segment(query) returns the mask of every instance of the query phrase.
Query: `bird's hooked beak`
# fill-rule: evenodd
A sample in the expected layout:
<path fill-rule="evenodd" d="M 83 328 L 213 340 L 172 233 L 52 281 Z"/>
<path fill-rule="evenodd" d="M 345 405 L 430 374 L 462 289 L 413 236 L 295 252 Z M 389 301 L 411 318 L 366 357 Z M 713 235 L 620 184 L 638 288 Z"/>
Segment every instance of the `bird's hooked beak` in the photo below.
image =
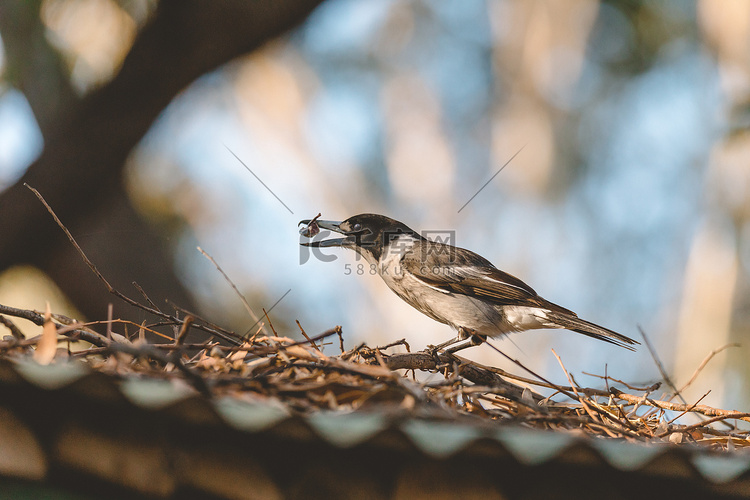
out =
<path fill-rule="evenodd" d="M 340 228 L 342 221 L 314 220 L 314 222 L 320 229 L 324 229 L 346 235 L 348 236 L 344 238 L 338 238 L 301 243 L 302 246 L 313 247 L 347 247 L 354 246 L 356 242 L 354 235 L 356 233 L 349 233 Z M 302 225 L 309 226 L 313 220 L 313 219 L 307 219 L 299 222 L 298 226 Z"/>

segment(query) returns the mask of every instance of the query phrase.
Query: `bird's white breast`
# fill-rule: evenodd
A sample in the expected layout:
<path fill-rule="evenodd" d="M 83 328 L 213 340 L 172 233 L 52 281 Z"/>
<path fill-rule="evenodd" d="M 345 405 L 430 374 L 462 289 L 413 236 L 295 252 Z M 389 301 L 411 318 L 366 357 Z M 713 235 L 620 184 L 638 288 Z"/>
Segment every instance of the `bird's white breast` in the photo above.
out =
<path fill-rule="evenodd" d="M 380 257 L 378 264 L 378 272 L 384 280 L 390 277 L 397 280 L 403 279 L 403 274 L 402 260 L 405 254 L 411 250 L 417 242 L 415 238 L 409 235 L 400 235 L 394 238 L 388 246 L 383 249 L 383 253 Z"/>
<path fill-rule="evenodd" d="M 472 329 L 482 334 L 496 336 L 514 330 L 507 327 L 498 311 L 491 306 L 479 300 L 460 294 L 455 294 L 428 284 L 405 270 L 402 260 L 405 254 L 419 241 L 408 235 L 401 235 L 385 249 L 377 264 L 377 272 L 390 289 L 405 301 L 436 321 L 450 325 L 456 328 L 463 327 Z M 433 270 L 423 270 L 421 272 L 433 272 Z"/>

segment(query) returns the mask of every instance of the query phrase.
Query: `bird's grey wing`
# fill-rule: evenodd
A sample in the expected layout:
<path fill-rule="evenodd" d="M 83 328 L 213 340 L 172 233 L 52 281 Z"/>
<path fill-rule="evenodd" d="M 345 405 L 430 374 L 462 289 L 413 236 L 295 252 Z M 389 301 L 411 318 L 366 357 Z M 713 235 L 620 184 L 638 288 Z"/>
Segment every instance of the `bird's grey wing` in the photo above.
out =
<path fill-rule="evenodd" d="M 432 256 L 436 248 L 426 250 L 424 255 L 413 254 L 404 256 L 404 264 L 413 270 L 414 276 L 428 286 L 445 293 L 461 294 L 477 298 L 498 306 L 523 306 L 543 309 L 540 318 L 547 327 L 561 327 L 632 350 L 638 342 L 626 336 L 579 318 L 574 312 L 539 297 L 533 289 L 521 280 L 496 268 L 484 258 L 467 250 L 443 245 L 439 250 L 453 252 L 448 258 Z"/>
<path fill-rule="evenodd" d="M 448 293 L 461 294 L 478 298 L 500 306 L 505 305 L 541 307 L 575 315 L 573 312 L 552 303 L 538 296 L 534 289 L 518 278 L 496 268 L 484 258 L 468 250 L 454 247 L 440 246 L 436 245 L 429 246 L 424 255 L 413 253 L 404 257 L 404 262 L 414 273 L 415 277 L 432 287 Z"/>

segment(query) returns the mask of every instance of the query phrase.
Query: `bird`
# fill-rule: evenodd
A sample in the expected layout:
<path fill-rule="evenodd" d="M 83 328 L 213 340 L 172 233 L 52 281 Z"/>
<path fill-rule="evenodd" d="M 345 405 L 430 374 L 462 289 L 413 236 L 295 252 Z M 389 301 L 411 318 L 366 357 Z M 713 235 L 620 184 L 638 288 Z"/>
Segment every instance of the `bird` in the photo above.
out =
<path fill-rule="evenodd" d="M 403 223 L 383 215 L 366 213 L 350 217 L 343 221 L 309 219 L 300 221 L 302 235 L 308 237 L 318 235 L 320 228 L 341 234 L 344 238 L 322 239 L 300 243 L 304 246 L 321 248 L 336 247 L 354 250 L 366 261 L 374 274 L 378 274 L 389 288 L 403 300 L 430 318 L 454 328 L 458 333 L 457 337 L 434 347 L 439 349 L 465 340 L 469 341 L 451 351 L 480 344 L 488 337 L 502 337 L 514 332 L 545 328 L 569 330 L 631 350 L 640 343 L 631 338 L 578 317 L 576 313 L 539 296 L 536 291 L 520 279 L 497 268 L 485 258 L 469 250 L 426 238 Z"/>

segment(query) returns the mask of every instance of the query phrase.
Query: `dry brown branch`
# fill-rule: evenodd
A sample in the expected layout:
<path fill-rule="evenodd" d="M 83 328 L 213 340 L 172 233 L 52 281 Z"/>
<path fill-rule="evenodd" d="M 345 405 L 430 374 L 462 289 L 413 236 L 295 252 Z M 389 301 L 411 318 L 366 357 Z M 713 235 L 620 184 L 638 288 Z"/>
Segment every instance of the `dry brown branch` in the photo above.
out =
<path fill-rule="evenodd" d="M 320 350 L 313 340 L 311 340 L 306 333 L 299 321 L 300 320 L 295 320 L 297 325 L 299 328 L 301 333 L 306 340 L 310 343 L 312 347 L 318 350 Z"/>
<path fill-rule="evenodd" d="M 672 397 L 679 397 L 682 402 L 686 404 L 685 400 L 667 373 L 656 351 L 644 331 L 639 324 L 638 329 L 652 357 L 664 381 L 674 392 Z"/>
<path fill-rule="evenodd" d="M 402 339 L 395 341 L 385 345 L 386 346 L 378 346 L 376 349 L 383 351 L 396 346 L 403 345 L 405 348 L 407 352 L 411 352 L 411 350 L 410 346 L 404 337 Z"/>
<path fill-rule="evenodd" d="M 687 409 L 673 418 L 666 422 L 667 427 L 668 426 L 683 416 L 688 413 L 704 399 L 709 395 L 711 391 L 709 390 Z"/>
<path fill-rule="evenodd" d="M 159 309 L 146 306 L 134 300 L 115 289 L 87 256 L 70 232 L 57 216 L 54 211 L 41 194 L 35 189 L 27 184 L 25 186 L 32 191 L 54 219 L 55 223 L 62 229 L 68 239 L 82 259 L 99 280 L 107 287 L 108 291 L 125 302 L 144 311 L 154 315 L 174 322 L 174 324 L 181 324 L 179 318 L 162 312 Z M 195 327 L 233 344 L 239 344 L 241 337 L 239 336 L 233 337 L 221 332 L 196 323 Z"/>
<path fill-rule="evenodd" d="M 104 336 L 94 332 L 81 329 L 67 330 L 65 334 L 68 338 L 75 340 L 83 340 L 99 347 L 107 347 L 111 341 Z M 26 319 L 39 326 L 43 326 L 45 321 L 44 315 L 36 311 L 26 310 L 0 305 L 0 314 Z M 58 329 L 64 328 L 63 325 L 57 325 Z"/>
<path fill-rule="evenodd" d="M 241 301 L 250 316 L 256 324 L 259 323 L 261 318 L 253 311 L 247 300 L 234 283 L 212 256 L 205 252 L 201 247 L 197 247 L 197 250 L 212 263 L 219 272 L 234 291 Z"/>
<path fill-rule="evenodd" d="M 630 384 L 622 380 L 606 375 L 600 375 L 587 372 L 584 371 L 583 374 L 589 376 L 602 379 L 607 383 L 611 381 L 618 383 L 626 387 L 631 390 L 641 392 L 652 392 L 659 389 L 661 382 L 657 382 L 647 387 L 641 387 Z"/>
<path fill-rule="evenodd" d="M 700 373 L 711 360 L 715 355 L 731 347 L 740 347 L 740 343 L 730 343 L 713 350 L 707 355 L 696 369 L 689 380 L 680 388 L 678 392 L 683 392 L 693 383 Z"/>
<path fill-rule="evenodd" d="M 340 326 L 337 332 L 338 338 L 339 338 L 340 346 L 341 353 L 344 354 L 345 352 L 344 343 L 343 334 L 340 328 Z"/>
<path fill-rule="evenodd" d="M 734 412 L 726 412 L 726 414 L 720 414 L 701 422 L 692 425 L 684 426 L 680 426 L 676 428 L 668 430 L 658 436 L 659 437 L 663 437 L 673 432 L 686 432 L 691 430 L 703 428 L 712 423 L 722 421 L 728 419 L 738 419 L 750 421 L 750 413 Z M 717 412 L 721 412 L 721 410 L 716 410 Z"/>
<path fill-rule="evenodd" d="M 193 316 L 188 315 L 184 320 L 179 332 L 175 340 L 175 346 L 181 346 L 184 342 L 186 337 L 189 331 L 190 327 L 194 320 Z"/>
<path fill-rule="evenodd" d="M 14 339 L 19 340 L 24 340 L 25 337 L 18 327 L 9 319 L 4 316 L 0 315 L 0 321 L 10 332 Z"/>
<path fill-rule="evenodd" d="M 674 403 L 667 401 L 655 400 L 648 398 L 643 398 L 625 393 L 615 388 L 612 388 L 612 394 L 616 397 L 632 404 L 639 403 L 660 409 L 681 412 L 688 411 L 692 413 L 698 413 L 709 417 L 736 418 L 741 420 L 750 421 L 747 413 L 730 410 L 722 410 L 702 405 L 692 406 L 688 404 Z"/>
<path fill-rule="evenodd" d="M 262 310 L 268 324 L 271 329 L 274 336 L 278 336 L 268 315 L 268 313 L 264 307 Z M 259 331 L 263 329 L 263 323 L 261 323 L 260 329 Z M 260 332 L 256 332 L 255 336 Z"/>
<path fill-rule="evenodd" d="M 459 360 L 459 375 L 474 384 L 493 387 L 498 391 L 502 391 L 504 396 L 520 399 L 523 394 L 523 388 L 510 383 L 494 373 L 485 369 L 474 363 L 449 354 L 440 354 L 436 356 L 441 364 L 452 365 L 454 360 Z M 395 354 L 384 357 L 387 366 L 392 370 L 402 369 L 424 371 L 432 371 L 437 369 L 436 357 L 428 352 L 418 352 L 416 353 Z M 543 397 L 533 392 L 533 401 L 541 401 Z"/>
<path fill-rule="evenodd" d="M 144 298 L 151 307 L 156 310 L 160 310 L 158 306 L 152 301 L 148 295 L 143 289 L 137 282 L 133 281 L 132 284 L 136 289 Z"/>
<path fill-rule="evenodd" d="M 487 367 L 449 353 L 427 351 L 389 354 L 388 349 L 403 345 L 401 341 L 377 349 L 364 345 L 335 356 L 324 355 L 317 347 L 323 338 L 341 334 L 340 326 L 298 342 L 282 335 L 258 335 L 239 346 L 218 345 L 214 342 L 190 343 L 180 342 L 191 323 L 190 317 L 150 327 L 153 331 L 179 329 L 178 341 L 165 344 L 149 344 L 142 335 L 133 343 L 123 340 L 111 340 L 90 329 L 111 330 L 113 339 L 123 339 L 121 330 L 136 323 L 118 320 L 89 323 L 85 327 L 71 320 L 65 326 L 48 314 L 48 325 L 55 321 L 56 335 L 72 336 L 87 334 L 99 340 L 99 344 L 69 356 L 87 363 L 92 369 L 112 373 L 119 378 L 131 375 L 142 377 L 181 378 L 205 397 L 229 397 L 253 394 L 272 400 L 294 412 L 307 413 L 322 410 L 354 411 L 364 408 L 377 409 L 450 420 L 466 418 L 480 419 L 490 425 L 509 423 L 550 430 L 575 429 L 592 436 L 642 441 L 665 440 L 676 444 L 691 442 L 715 449 L 732 449 L 749 446 L 748 431 L 716 429 L 711 425 L 731 419 L 750 421 L 750 413 L 723 410 L 700 404 L 702 398 L 690 405 L 654 399 L 649 396 L 656 386 L 641 388 L 640 393 L 626 393 L 616 387 L 606 389 L 581 386 L 557 357 L 570 386 L 562 386 L 543 379 L 529 378 L 520 386 L 516 379 L 524 379 L 492 367 Z M 0 342 L 0 357 L 15 359 L 33 355 L 42 335 L 28 340 L 9 340 Z M 39 313 L 0 306 L 0 314 L 28 318 L 42 325 L 45 317 Z M 412 381 L 407 375 L 409 371 L 433 373 L 428 382 Z M 706 421 L 690 425 L 679 423 L 690 414 L 710 417 Z M 558 392 L 546 397 L 533 391 L 528 387 L 540 387 Z M 46 362 L 58 363 L 58 356 L 47 353 Z M 628 388 L 611 377 L 605 376 L 607 381 Z M 678 412 L 668 420 L 665 411 Z"/>
<path fill-rule="evenodd" d="M 152 325 L 139 324 L 132 321 L 121 319 L 112 319 L 111 323 L 116 324 L 131 325 L 160 337 L 167 341 L 174 342 L 173 338 L 160 332 Z M 98 325 L 107 325 L 108 321 L 91 321 L 93 322 L 81 323 L 74 323 L 84 327 L 90 327 Z M 172 325 L 171 321 L 162 324 L 156 325 L 156 327 L 168 325 Z M 54 314 L 52 318 L 57 319 Z M 62 323 L 67 325 L 73 323 Z"/>

